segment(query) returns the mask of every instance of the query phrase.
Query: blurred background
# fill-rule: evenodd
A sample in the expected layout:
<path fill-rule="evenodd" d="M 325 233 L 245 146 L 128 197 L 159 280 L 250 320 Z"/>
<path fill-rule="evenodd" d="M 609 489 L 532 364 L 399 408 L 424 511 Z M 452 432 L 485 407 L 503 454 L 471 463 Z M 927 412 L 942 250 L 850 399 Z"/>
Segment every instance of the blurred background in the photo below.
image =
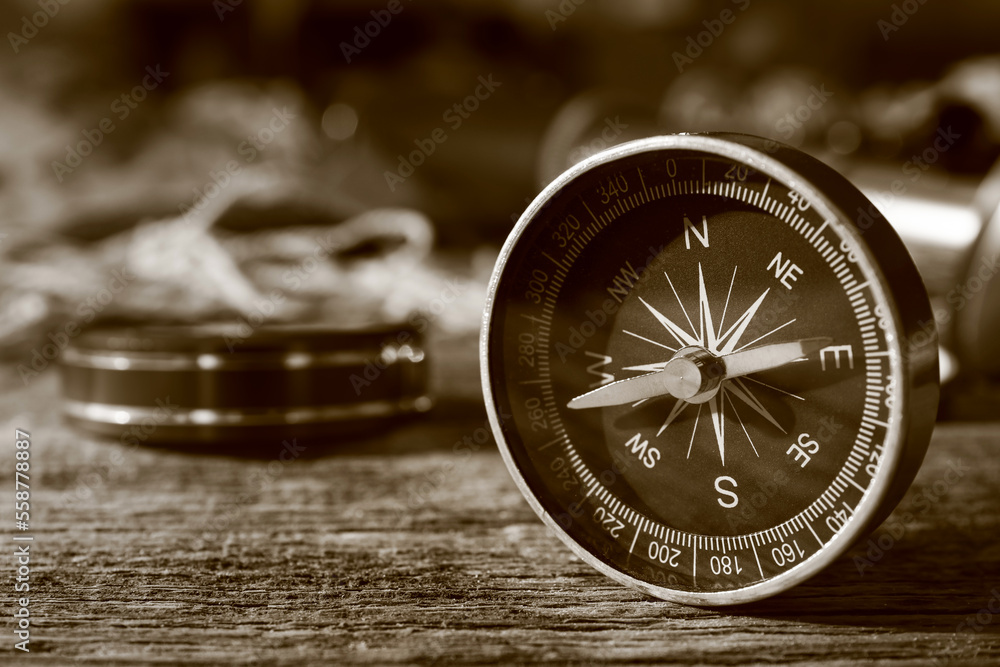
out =
<path fill-rule="evenodd" d="M 488 275 L 500 245 L 526 205 L 546 183 L 575 161 L 621 141 L 657 133 L 719 130 L 754 133 L 797 146 L 836 166 L 868 191 L 908 242 L 935 300 L 935 314 L 950 351 L 944 418 L 994 418 L 997 394 L 990 377 L 999 366 L 995 340 L 1000 339 L 988 276 L 969 282 L 997 254 L 981 247 L 997 201 L 990 171 L 1000 152 L 1000 4 L 983 1 L 606 0 L 7 0 L 0 9 L 6 44 L 0 48 L 0 347 L 11 368 L 5 387 L 32 383 L 80 332 L 99 324 L 224 322 L 252 329 L 263 324 L 322 322 L 350 327 L 403 320 L 431 335 L 433 393 L 479 401 L 476 343 Z"/>

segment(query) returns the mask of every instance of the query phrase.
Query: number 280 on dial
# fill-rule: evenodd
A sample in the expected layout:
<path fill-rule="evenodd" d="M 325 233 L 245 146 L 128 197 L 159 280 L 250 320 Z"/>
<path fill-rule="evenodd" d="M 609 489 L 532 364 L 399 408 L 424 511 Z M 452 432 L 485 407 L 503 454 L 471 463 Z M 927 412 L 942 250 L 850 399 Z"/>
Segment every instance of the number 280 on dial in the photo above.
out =
<path fill-rule="evenodd" d="M 665 599 L 689 604 L 720 605 L 748 602 L 781 592 L 818 572 L 886 517 L 913 479 L 930 437 L 938 394 L 936 343 L 916 334 L 933 318 L 921 280 L 900 239 L 857 190 L 835 171 L 795 149 L 745 135 L 677 135 L 638 140 L 603 152 L 570 169 L 541 193 L 520 219 L 501 252 L 492 280 L 481 342 L 483 386 L 491 421 L 506 465 L 533 509 L 579 557 L 618 581 Z"/>

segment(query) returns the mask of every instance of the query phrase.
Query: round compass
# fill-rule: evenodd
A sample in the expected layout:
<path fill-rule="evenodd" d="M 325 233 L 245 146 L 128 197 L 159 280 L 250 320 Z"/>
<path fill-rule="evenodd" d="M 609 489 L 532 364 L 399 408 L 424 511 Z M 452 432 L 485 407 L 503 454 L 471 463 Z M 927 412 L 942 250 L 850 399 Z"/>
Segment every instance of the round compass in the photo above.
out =
<path fill-rule="evenodd" d="M 484 393 L 494 431 L 506 464 L 534 511 L 585 561 L 615 579 L 661 598 L 690 604 L 721 605 L 752 601 L 788 589 L 830 563 L 885 518 L 911 483 L 930 439 L 938 396 L 936 335 L 926 292 L 903 244 L 867 200 L 838 173 L 795 149 L 752 136 L 719 134 L 664 136 L 625 143 L 575 166 L 546 188 L 525 211 L 501 252 L 490 286 L 481 346 Z"/>

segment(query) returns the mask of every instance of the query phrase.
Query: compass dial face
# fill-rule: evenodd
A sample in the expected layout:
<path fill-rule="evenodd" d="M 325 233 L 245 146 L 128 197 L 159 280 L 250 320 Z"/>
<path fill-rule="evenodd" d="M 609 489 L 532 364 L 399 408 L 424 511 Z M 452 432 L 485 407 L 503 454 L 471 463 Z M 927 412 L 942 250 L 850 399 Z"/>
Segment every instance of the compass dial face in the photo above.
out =
<path fill-rule="evenodd" d="M 577 166 L 548 188 L 529 208 L 505 246 L 494 277 L 483 338 L 484 389 L 500 446 L 510 470 L 533 507 L 581 557 L 611 576 L 661 597 L 696 604 L 726 604 L 761 598 L 797 583 L 843 552 L 890 500 L 910 448 L 922 456 L 928 435 L 912 433 L 918 381 L 910 336 L 918 315 L 929 311 L 918 275 L 883 219 L 861 227 L 849 218 L 855 190 L 839 201 L 786 163 L 798 161 L 826 177 L 825 167 L 788 148 L 769 155 L 755 138 L 688 135 L 632 142 Z M 881 261 L 874 239 L 890 244 L 892 267 Z M 912 292 L 902 305 L 893 292 L 902 286 Z"/>

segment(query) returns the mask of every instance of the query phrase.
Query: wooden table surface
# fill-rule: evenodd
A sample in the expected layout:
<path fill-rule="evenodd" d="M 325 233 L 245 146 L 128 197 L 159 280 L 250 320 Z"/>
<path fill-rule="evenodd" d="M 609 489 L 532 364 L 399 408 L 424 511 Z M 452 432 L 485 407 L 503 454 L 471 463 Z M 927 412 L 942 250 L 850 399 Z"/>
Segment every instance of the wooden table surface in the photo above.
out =
<path fill-rule="evenodd" d="M 12 619 L 7 613 L 0 663 L 47 664 L 215 663 L 302 664 L 469 662 L 609 662 L 841 664 L 1000 664 L 1000 612 L 1000 572 L 1000 425 L 940 424 L 916 484 L 889 522 L 897 538 L 884 527 L 873 536 L 890 547 L 860 576 L 853 556 L 866 557 L 867 544 L 790 593 L 750 606 L 720 610 L 693 608 L 662 602 L 622 587 L 577 560 L 540 522 L 519 495 L 491 441 L 468 457 L 453 452 L 452 444 L 486 425 L 482 408 L 474 401 L 446 405 L 430 416 L 379 438 L 336 448 L 311 445 L 292 462 L 280 463 L 281 443 L 251 459 L 137 447 L 96 440 L 63 426 L 56 414 L 57 378 L 41 377 L 26 390 L 15 375 L 0 388 L 0 413 L 11 441 L 0 448 L 12 471 L 14 427 L 32 432 L 32 635 L 29 656 L 13 650 Z M 13 589 L 14 558 L 3 558 L 5 588 Z M 950 465 L 963 472 L 955 484 L 944 482 Z M 2 494 L 13 493 L 12 473 L 3 475 Z"/>

